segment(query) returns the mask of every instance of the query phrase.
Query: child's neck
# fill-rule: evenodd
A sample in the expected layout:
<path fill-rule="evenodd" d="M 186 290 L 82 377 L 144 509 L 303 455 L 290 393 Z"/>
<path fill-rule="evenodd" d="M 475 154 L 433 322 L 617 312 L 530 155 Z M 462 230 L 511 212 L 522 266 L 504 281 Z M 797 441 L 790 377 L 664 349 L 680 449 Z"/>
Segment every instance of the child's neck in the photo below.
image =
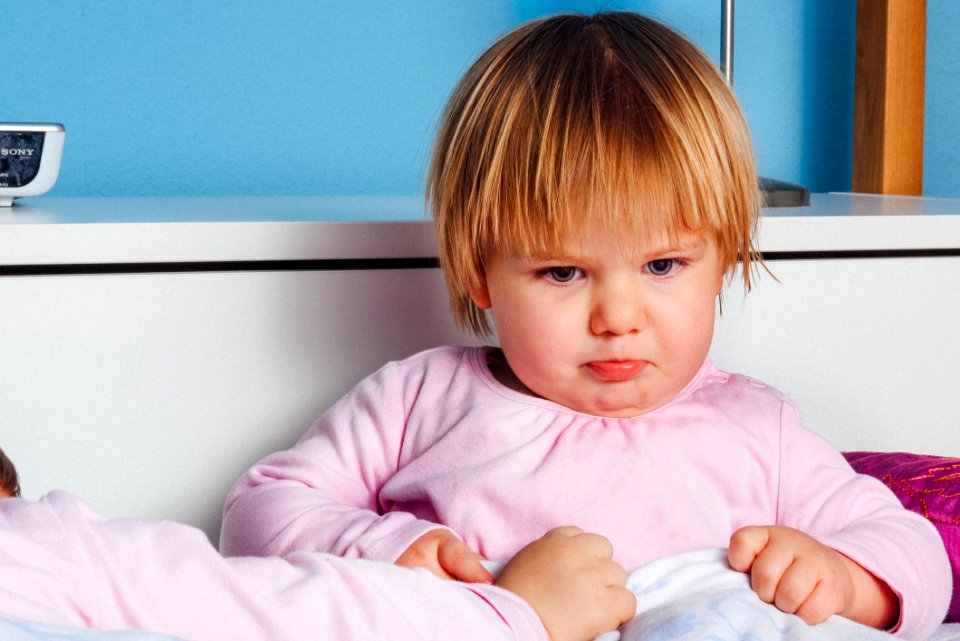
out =
<path fill-rule="evenodd" d="M 496 380 L 507 388 L 522 394 L 539 398 L 539 395 L 536 394 L 520 381 L 508 364 L 502 351 L 498 348 L 493 348 L 487 351 L 487 366 L 493 376 Z"/>

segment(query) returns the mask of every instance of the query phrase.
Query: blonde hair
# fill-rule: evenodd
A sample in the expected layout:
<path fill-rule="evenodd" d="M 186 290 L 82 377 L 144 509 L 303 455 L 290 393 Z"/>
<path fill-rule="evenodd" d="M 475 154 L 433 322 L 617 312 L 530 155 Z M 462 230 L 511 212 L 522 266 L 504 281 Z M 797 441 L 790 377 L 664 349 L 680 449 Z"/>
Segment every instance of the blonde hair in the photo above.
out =
<path fill-rule="evenodd" d="M 728 278 L 739 264 L 749 290 L 752 261 L 759 260 L 753 245 L 760 200 L 751 141 L 740 107 L 713 63 L 689 40 L 653 19 L 626 11 L 589 15 L 565 14 L 524 24 L 497 41 L 470 67 L 455 89 L 442 116 L 427 179 L 427 204 L 434 218 L 440 256 L 457 324 L 479 335 L 491 333 L 486 315 L 470 300 L 469 291 L 481 282 L 484 255 L 493 251 L 525 256 L 546 252 L 585 224 L 584 211 L 604 226 L 636 233 L 660 233 L 672 239 L 685 232 L 713 234 Z"/>

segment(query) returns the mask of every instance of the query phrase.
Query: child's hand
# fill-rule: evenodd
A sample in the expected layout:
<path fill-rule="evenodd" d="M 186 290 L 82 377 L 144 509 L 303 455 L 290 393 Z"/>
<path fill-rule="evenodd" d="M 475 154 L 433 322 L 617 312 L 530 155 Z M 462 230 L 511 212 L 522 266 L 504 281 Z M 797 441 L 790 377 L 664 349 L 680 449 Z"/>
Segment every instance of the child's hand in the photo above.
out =
<path fill-rule="evenodd" d="M 612 560 L 612 547 L 608 540 L 599 535 L 583 533 L 578 527 L 561 527 L 553 530 L 524 548 L 505 566 L 496 583 L 520 596 L 530 604 L 540 617 L 552 641 L 584 641 L 615 629 L 635 615 L 637 599 L 625 587 L 627 573 Z"/>
<path fill-rule="evenodd" d="M 404 567 L 412 568 L 419 567 L 425 568 L 441 578 L 461 580 L 465 582 L 488 583 L 493 582 L 493 577 L 481 564 L 482 558 L 453 533 L 444 529 L 430 530 L 415 541 L 396 559 L 395 564 Z"/>
<path fill-rule="evenodd" d="M 795 614 L 809 624 L 818 624 L 834 613 L 879 629 L 889 629 L 898 618 L 899 601 L 887 585 L 850 559 L 799 530 L 780 526 L 753 526 L 741 528 L 732 535 L 728 552 L 728 561 L 734 570 L 750 573 L 752 588 L 764 602 L 773 604 L 782 611 Z"/>

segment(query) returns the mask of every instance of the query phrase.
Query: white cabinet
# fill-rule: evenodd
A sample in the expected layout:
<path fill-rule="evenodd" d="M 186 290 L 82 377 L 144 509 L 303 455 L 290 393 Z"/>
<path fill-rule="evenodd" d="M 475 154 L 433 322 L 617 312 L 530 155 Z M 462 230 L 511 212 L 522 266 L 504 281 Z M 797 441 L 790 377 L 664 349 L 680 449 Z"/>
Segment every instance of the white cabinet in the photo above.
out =
<path fill-rule="evenodd" d="M 765 275 L 755 289 L 744 297 L 742 289 L 725 295 L 723 315 L 718 319 L 712 355 L 721 368 L 748 374 L 780 389 L 797 402 L 808 425 L 843 450 L 909 451 L 960 457 L 960 421 L 954 404 L 960 393 L 960 254 L 952 256 L 909 258 L 842 258 L 778 261 L 769 264 L 780 283 Z"/>

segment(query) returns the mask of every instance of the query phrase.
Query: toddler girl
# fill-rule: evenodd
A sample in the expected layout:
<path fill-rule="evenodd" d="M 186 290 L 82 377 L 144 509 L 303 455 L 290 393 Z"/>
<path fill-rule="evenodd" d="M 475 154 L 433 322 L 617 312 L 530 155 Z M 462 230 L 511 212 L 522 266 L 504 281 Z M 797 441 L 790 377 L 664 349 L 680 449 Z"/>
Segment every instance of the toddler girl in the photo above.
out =
<path fill-rule="evenodd" d="M 455 320 L 481 336 L 495 329 L 500 347 L 440 347 L 388 365 L 365 380 L 321 417 L 294 447 L 261 460 L 237 483 L 226 502 L 222 549 L 227 554 L 282 554 L 294 550 L 316 550 L 428 568 L 440 576 L 474 582 L 490 580 L 480 560 L 506 558 L 549 527 L 572 523 L 610 538 L 618 561 L 629 570 L 664 556 L 701 548 L 726 547 L 731 568 L 748 573 L 758 597 L 813 624 L 835 614 L 912 638 L 925 637 L 943 618 L 950 592 L 949 567 L 938 534 L 926 520 L 905 510 L 881 482 L 855 474 L 836 450 L 805 428 L 793 403 L 761 382 L 718 370 L 708 359 L 716 307 L 724 279 L 738 273 L 749 289 L 756 263 L 753 241 L 759 208 L 757 180 L 748 132 L 735 99 L 710 61 L 682 36 L 654 21 L 628 12 L 587 16 L 563 15 L 524 25 L 498 41 L 467 71 L 444 112 L 428 180 L 428 193 Z"/>

